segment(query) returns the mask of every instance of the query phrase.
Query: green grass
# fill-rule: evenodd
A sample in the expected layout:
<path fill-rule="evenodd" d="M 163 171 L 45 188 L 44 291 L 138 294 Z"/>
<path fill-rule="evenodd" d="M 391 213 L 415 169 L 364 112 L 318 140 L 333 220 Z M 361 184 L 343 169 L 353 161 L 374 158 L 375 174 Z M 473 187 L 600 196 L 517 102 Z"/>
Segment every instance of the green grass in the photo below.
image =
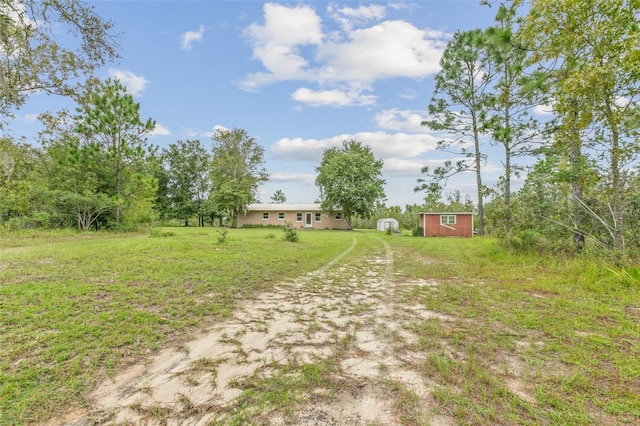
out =
<path fill-rule="evenodd" d="M 431 351 L 428 361 L 421 366 L 423 373 L 439 383 L 436 400 L 462 424 L 631 424 L 640 421 L 640 287 L 619 279 L 606 265 L 587 259 L 509 254 L 500 249 L 492 239 L 455 240 L 451 239 L 431 239 L 427 241 L 400 239 L 396 245 L 396 267 L 407 279 L 436 278 L 440 284 L 436 286 L 414 286 L 404 294 L 407 303 L 417 301 L 430 310 L 449 316 L 453 321 L 432 320 L 414 323 L 410 326 L 421 335 L 420 342 L 424 350 Z M 507 390 L 501 370 L 514 370 L 514 364 L 520 369 L 524 385 L 537 400 L 534 404 L 515 397 Z"/>
<path fill-rule="evenodd" d="M 237 300 L 267 289 L 280 280 L 296 276 L 320 267 L 349 247 L 353 240 L 338 232 L 315 232 L 301 233 L 300 243 L 290 243 L 271 236 L 273 230 L 242 230 L 230 229 L 224 243 L 219 244 L 217 230 L 210 228 L 174 228 L 162 239 L 149 234 L 80 234 L 68 232 L 11 233 L 2 235 L 0 263 L 0 424 L 18 424 L 38 421 L 60 412 L 69 404 L 81 404 L 83 396 L 103 374 L 113 375 L 116 369 L 169 344 L 176 345 L 188 338 L 189 333 L 205 328 L 231 313 Z M 359 245 L 353 252 L 353 257 L 366 247 Z"/>
<path fill-rule="evenodd" d="M 418 352 L 422 361 L 412 367 L 435 386 L 431 391 L 439 412 L 454 417 L 459 424 L 487 425 L 536 424 L 632 424 L 640 421 L 640 285 L 605 265 L 589 259 L 505 253 L 493 239 L 417 238 L 366 232 L 299 232 L 300 243 L 285 242 L 283 234 L 272 229 L 230 230 L 221 243 L 216 228 L 170 228 L 143 234 L 52 232 L 12 232 L 0 236 L 0 424 L 40 423 L 72 407 L 84 405 L 84 397 L 100 379 L 168 345 L 179 346 L 191 336 L 230 315 L 239 300 L 270 289 L 277 282 L 317 269 L 349 248 L 356 238 L 358 244 L 341 262 L 357 261 L 380 246 L 379 237 L 393 247 L 394 279 L 397 283 L 430 280 L 438 285 L 408 285 L 397 295 L 405 304 L 417 304 L 449 319 L 409 317 L 404 327 L 418 337 L 415 342 L 394 341 L 395 349 Z M 310 364 L 289 363 L 269 377 L 251 377 L 241 382 L 242 394 L 236 405 L 238 410 L 229 420 L 240 425 L 262 412 L 274 408 L 286 410 L 308 400 L 310 390 L 327 389 L 327 399 L 346 384 L 338 379 L 340 355 L 353 344 L 349 334 L 335 341 L 336 356 Z M 380 384 L 390 388 L 404 424 L 424 424 L 425 416 L 412 392 L 390 381 Z M 506 380 L 516 371 L 531 401 L 515 396 Z M 150 415 L 160 419 L 168 414 L 159 409 Z M 193 366 L 194 370 L 214 368 L 206 363 Z M 183 400 L 183 410 L 196 409 Z M 355 304 L 354 312 L 366 308 Z"/>

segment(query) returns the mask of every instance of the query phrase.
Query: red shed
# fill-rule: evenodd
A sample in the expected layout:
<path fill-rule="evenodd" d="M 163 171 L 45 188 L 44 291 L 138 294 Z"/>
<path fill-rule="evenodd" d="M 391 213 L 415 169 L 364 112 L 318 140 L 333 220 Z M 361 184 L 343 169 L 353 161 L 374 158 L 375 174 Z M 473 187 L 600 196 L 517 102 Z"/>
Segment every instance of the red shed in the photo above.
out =
<path fill-rule="evenodd" d="M 425 212 L 423 213 L 418 213 L 420 220 L 419 225 L 423 228 L 425 237 L 438 236 L 473 237 L 474 229 L 473 213 L 469 212 Z"/>

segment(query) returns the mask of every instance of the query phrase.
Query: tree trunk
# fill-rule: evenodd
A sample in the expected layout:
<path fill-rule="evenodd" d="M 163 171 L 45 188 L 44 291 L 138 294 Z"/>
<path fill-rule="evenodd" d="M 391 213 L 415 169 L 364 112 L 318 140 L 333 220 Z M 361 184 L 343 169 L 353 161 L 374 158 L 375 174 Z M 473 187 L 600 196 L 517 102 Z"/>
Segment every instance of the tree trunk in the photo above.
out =
<path fill-rule="evenodd" d="M 607 103 L 606 113 L 611 127 L 611 160 L 612 186 L 611 190 L 612 194 L 612 207 L 611 205 L 613 220 L 613 241 L 614 247 L 618 252 L 621 257 L 624 253 L 625 249 L 624 232 L 624 226 L 622 210 L 622 201 L 623 183 L 620 174 L 620 160 L 621 152 L 619 144 L 620 135 L 616 124 L 613 119 L 611 108 Z"/>
<path fill-rule="evenodd" d="M 581 181 L 582 165 L 581 141 L 579 132 L 574 121 L 572 124 L 570 147 L 570 156 L 571 166 L 573 171 L 572 175 L 571 188 L 573 197 L 572 200 L 573 214 L 574 232 L 573 239 L 575 251 L 579 253 L 583 250 L 585 241 L 585 236 L 583 232 L 584 219 L 583 198 L 583 190 Z M 574 116 L 578 113 L 574 111 Z"/>
<path fill-rule="evenodd" d="M 477 189 L 478 207 L 478 235 L 483 236 L 484 234 L 484 219 L 483 196 L 483 190 L 481 174 L 481 166 L 482 158 L 480 150 L 479 135 L 476 120 L 475 113 L 472 113 L 475 150 L 475 165 Z"/>

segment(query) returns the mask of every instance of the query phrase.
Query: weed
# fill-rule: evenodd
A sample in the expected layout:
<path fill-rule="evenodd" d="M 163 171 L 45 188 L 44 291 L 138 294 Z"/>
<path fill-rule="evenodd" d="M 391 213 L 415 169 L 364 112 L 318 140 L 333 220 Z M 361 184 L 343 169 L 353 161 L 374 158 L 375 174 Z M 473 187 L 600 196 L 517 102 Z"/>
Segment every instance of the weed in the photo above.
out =
<path fill-rule="evenodd" d="M 176 236 L 176 233 L 170 230 L 155 228 L 151 228 L 150 232 L 150 236 L 155 238 L 162 237 L 171 237 Z"/>
<path fill-rule="evenodd" d="M 218 234 L 217 238 L 218 244 L 224 244 L 227 240 L 227 236 L 229 232 L 227 229 L 220 229 L 222 230 L 217 230 L 217 234 Z"/>

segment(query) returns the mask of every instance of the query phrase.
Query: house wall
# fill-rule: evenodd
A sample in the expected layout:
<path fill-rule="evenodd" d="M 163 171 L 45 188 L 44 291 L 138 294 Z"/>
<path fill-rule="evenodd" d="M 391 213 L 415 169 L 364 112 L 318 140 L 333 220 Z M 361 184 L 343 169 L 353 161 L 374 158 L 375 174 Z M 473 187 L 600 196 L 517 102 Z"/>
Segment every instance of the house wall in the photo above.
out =
<path fill-rule="evenodd" d="M 334 215 L 330 217 L 323 213 L 321 214 L 320 221 L 315 221 L 317 211 L 284 211 L 284 220 L 278 219 L 280 211 L 274 210 L 265 210 L 263 211 L 250 211 L 245 214 L 238 214 L 238 227 L 242 227 L 246 224 L 250 225 L 277 226 L 284 226 L 286 221 L 292 224 L 297 228 L 320 229 L 347 229 L 347 225 L 344 219 L 337 220 Z M 312 213 L 312 226 L 309 228 L 305 227 L 306 221 L 306 213 Z M 302 221 L 297 221 L 297 213 L 302 213 Z M 263 213 L 269 213 L 268 220 L 263 219 Z"/>
<path fill-rule="evenodd" d="M 470 214 L 466 215 L 456 214 L 456 224 L 444 226 L 440 224 L 440 214 L 436 214 L 428 215 L 422 214 L 420 218 L 420 223 L 424 230 L 424 237 L 438 236 L 453 237 L 451 236 L 462 237 L 473 237 L 473 215 Z"/>

